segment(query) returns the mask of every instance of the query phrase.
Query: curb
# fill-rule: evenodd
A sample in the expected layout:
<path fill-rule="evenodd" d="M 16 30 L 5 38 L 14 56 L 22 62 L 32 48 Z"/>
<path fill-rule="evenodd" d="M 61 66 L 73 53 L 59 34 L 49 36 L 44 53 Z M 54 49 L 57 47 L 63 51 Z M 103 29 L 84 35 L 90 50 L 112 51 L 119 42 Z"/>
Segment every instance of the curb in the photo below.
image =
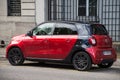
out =
<path fill-rule="evenodd" d="M 5 60 L 6 60 L 6 59 L 5 55 L 0 55 L 0 60 L 3 60 L 1 61 Z"/>
<path fill-rule="evenodd" d="M 120 68 L 120 59 L 116 59 L 118 60 L 112 65 L 116 66 L 119 66 Z"/>
<path fill-rule="evenodd" d="M 0 55 L 0 58 L 6 58 L 5 55 Z"/>

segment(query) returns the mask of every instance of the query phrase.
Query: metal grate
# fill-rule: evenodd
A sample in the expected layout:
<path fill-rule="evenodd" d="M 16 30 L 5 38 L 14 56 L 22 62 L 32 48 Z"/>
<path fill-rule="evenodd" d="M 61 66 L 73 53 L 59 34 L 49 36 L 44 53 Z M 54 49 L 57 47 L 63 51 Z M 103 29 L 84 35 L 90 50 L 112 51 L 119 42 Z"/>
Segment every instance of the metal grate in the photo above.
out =
<path fill-rule="evenodd" d="M 75 20 L 80 21 L 78 20 L 85 21 L 91 21 L 98 22 L 97 11 L 97 7 L 96 3 L 97 5 L 97 0 L 48 0 L 48 20 L 72 20 L 73 22 L 73 20 L 77 21 Z"/>
<path fill-rule="evenodd" d="M 21 0 L 8 0 L 8 16 L 21 16 Z"/>
<path fill-rule="evenodd" d="M 101 7 L 102 11 L 101 16 L 102 14 L 101 19 L 101 23 L 104 24 L 109 32 L 109 35 L 112 37 L 113 41 L 120 41 L 120 0 L 101 0 L 102 2 L 102 6 Z"/>
<path fill-rule="evenodd" d="M 109 32 L 109 35 L 112 37 L 113 41 L 120 41 L 120 0 L 48 0 L 48 20 L 56 20 L 73 21 L 80 21 L 95 22 L 104 24 Z"/>

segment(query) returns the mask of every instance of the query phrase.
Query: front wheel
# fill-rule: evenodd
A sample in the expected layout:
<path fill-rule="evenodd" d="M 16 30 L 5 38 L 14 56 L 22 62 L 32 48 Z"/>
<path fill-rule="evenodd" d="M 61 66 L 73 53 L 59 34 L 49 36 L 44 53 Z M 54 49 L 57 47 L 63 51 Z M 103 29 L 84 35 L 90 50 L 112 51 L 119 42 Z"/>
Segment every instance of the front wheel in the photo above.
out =
<path fill-rule="evenodd" d="M 113 64 L 113 62 L 109 63 L 102 63 L 97 65 L 101 68 L 108 68 L 112 66 Z"/>
<path fill-rule="evenodd" d="M 92 64 L 90 56 L 85 52 L 78 52 L 73 56 L 73 60 L 72 60 L 74 68 L 81 71 L 89 70 L 92 66 Z"/>
<path fill-rule="evenodd" d="M 12 48 L 8 53 L 8 59 L 10 64 L 16 66 L 14 65 L 19 65 L 23 64 L 24 60 L 23 54 L 22 53 L 20 49 L 18 48 Z"/>

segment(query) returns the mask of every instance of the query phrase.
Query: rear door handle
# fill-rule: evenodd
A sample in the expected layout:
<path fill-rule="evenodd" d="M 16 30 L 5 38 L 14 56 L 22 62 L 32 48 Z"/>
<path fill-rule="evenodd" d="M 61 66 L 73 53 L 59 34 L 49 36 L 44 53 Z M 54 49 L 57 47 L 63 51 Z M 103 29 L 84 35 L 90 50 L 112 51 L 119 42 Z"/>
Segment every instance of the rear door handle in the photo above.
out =
<path fill-rule="evenodd" d="M 44 39 L 44 42 L 47 43 L 48 41 L 48 39 Z"/>
<path fill-rule="evenodd" d="M 71 42 L 71 39 L 66 39 L 66 41 L 67 43 Z"/>

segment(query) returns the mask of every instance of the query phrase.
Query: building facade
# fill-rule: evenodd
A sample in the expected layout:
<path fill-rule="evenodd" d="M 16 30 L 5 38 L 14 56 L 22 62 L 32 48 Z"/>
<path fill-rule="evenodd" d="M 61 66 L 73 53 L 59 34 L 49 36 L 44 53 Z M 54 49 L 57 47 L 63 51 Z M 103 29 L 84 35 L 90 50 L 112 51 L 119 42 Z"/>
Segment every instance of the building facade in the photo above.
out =
<path fill-rule="evenodd" d="M 25 33 L 29 30 L 35 26 L 35 0 L 0 0 L 0 40 L 2 39 L 8 42 L 13 36 Z"/>
<path fill-rule="evenodd" d="M 0 36 L 6 36 L 6 38 L 19 34 L 24 33 L 32 28 L 36 24 L 38 24 L 45 21 L 57 20 L 72 21 L 84 21 L 100 23 L 104 24 L 109 32 L 109 34 L 113 39 L 113 41 L 118 42 L 120 42 L 120 0 L 0 0 L 0 32 L 3 31 L 0 34 Z"/>

